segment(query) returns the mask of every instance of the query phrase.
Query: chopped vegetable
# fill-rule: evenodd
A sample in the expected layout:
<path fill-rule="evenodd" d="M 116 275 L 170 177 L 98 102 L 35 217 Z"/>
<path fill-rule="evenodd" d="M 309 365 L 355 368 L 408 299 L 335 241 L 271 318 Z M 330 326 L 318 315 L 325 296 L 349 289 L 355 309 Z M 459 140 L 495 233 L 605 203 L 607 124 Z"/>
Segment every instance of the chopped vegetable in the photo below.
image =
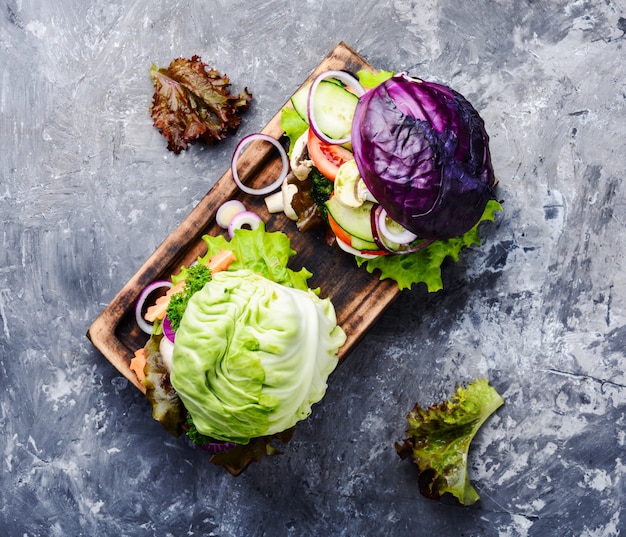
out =
<path fill-rule="evenodd" d="M 361 85 L 366 89 L 370 89 L 375 87 L 390 78 L 394 75 L 394 71 L 389 71 L 381 70 L 375 73 L 367 70 L 361 70 L 357 72 L 357 76 Z"/>
<path fill-rule="evenodd" d="M 267 196 L 264 199 L 268 212 L 272 214 L 277 213 L 284 212 L 286 206 L 284 202 L 285 195 L 284 193 L 285 183 L 283 180 L 283 186 L 280 191 L 278 191 Z"/>
<path fill-rule="evenodd" d="M 343 206 L 354 208 L 359 208 L 368 197 L 366 188 L 358 171 L 355 160 L 352 158 L 340 165 L 335 175 L 333 192 Z"/>
<path fill-rule="evenodd" d="M 236 259 L 235 255 L 233 251 L 229 249 L 221 249 L 210 257 L 207 264 L 213 274 L 227 269 Z"/>
<path fill-rule="evenodd" d="M 389 218 L 385 209 L 380 206 L 380 210 L 376 216 L 376 227 L 384 238 L 391 242 L 402 244 L 409 244 L 419 237 L 405 228 L 404 228 Z"/>
<path fill-rule="evenodd" d="M 189 301 L 194 294 L 203 288 L 206 283 L 211 280 L 212 274 L 211 270 L 206 264 L 198 263 L 188 268 L 185 272 L 184 283 L 183 289 L 171 296 L 167 308 L 167 315 L 173 331 L 177 332 L 179 326 Z"/>
<path fill-rule="evenodd" d="M 342 144 L 350 142 L 353 117 L 358 99 L 365 91 L 357 79 L 345 71 L 331 70 L 320 74 L 314 80 L 310 87 L 307 103 L 307 116 L 311 131 L 320 139 L 329 144 Z M 317 92 L 323 83 L 326 88 L 330 88 L 330 94 L 323 99 L 318 98 Z M 325 81 L 331 81 L 325 85 Z"/>
<path fill-rule="evenodd" d="M 494 411 L 504 403 L 502 398 L 486 379 L 478 379 L 464 387 L 459 386 L 455 394 L 448 400 L 432 406 L 425 410 L 417 403 L 407 416 L 409 427 L 407 431 L 408 436 L 402 444 L 396 443 L 395 447 L 402 460 L 411 457 L 419 469 L 419 491 L 425 496 L 436 500 L 448 493 L 454 496 L 461 505 L 469 505 L 475 503 L 480 497 L 470 482 L 468 467 L 468 455 L 470 444 L 480 427 Z"/>
<path fill-rule="evenodd" d="M 166 431 L 175 436 L 179 436 L 183 431 L 182 427 L 185 417 L 185 412 L 180 400 L 169 379 L 169 370 L 160 351 L 160 341 L 165 338 L 161 335 L 152 335 L 145 346 L 146 365 L 144 369 L 145 377 L 142 382 L 146 389 L 146 396 L 152 407 L 152 415 L 154 419 L 162 424 Z"/>
<path fill-rule="evenodd" d="M 251 211 L 244 211 L 237 214 L 232 218 L 230 223 L 228 227 L 228 233 L 231 238 L 233 237 L 236 230 L 244 228 L 255 229 L 258 227 L 261 222 L 261 218 L 255 213 Z"/>
<path fill-rule="evenodd" d="M 152 282 L 152 283 L 144 288 L 138 297 L 135 308 L 135 319 L 140 329 L 146 333 L 150 334 L 153 328 L 152 324 L 156 318 L 156 314 L 153 315 L 155 308 L 151 306 L 147 308 L 144 314 L 144 307 L 148 298 L 149 298 L 152 293 L 163 288 L 167 288 L 169 290 L 172 286 L 171 282 L 163 280 Z M 158 302 L 161 299 L 157 299 Z"/>
<path fill-rule="evenodd" d="M 218 209 L 216 213 L 216 222 L 222 229 L 227 229 L 233 217 L 237 214 L 247 210 L 245 205 L 239 200 L 232 199 L 223 203 Z"/>
<path fill-rule="evenodd" d="M 145 348 L 142 348 L 135 351 L 134 356 L 130 362 L 130 369 L 134 372 L 140 382 L 145 376 L 144 369 L 146 362 Z"/>
<path fill-rule="evenodd" d="M 312 129 L 309 129 L 308 140 L 307 145 L 310 158 L 314 166 L 326 177 L 332 181 L 335 179 L 340 166 L 346 162 L 354 159 L 353 154 L 349 151 L 341 146 L 327 143 L 319 139 L 314 133 Z"/>
<path fill-rule="evenodd" d="M 145 317 L 146 320 L 153 323 L 158 320 L 162 320 L 165 316 L 168 304 L 172 295 L 180 291 L 184 286 L 183 282 L 179 282 L 175 285 L 171 285 L 167 292 L 163 295 L 156 299 L 155 303 L 148 308 Z"/>
<path fill-rule="evenodd" d="M 310 195 L 322 218 L 326 218 L 327 212 L 325 204 L 331 196 L 333 191 L 333 184 L 331 181 L 316 170 L 311 173 L 311 182 Z"/>
<path fill-rule="evenodd" d="M 282 184 L 289 171 L 289 161 L 287 153 L 279 141 L 266 134 L 259 133 L 255 133 L 242 138 L 236 147 L 231 162 L 231 173 L 234 180 L 237 185 L 243 192 L 253 195 L 265 195 L 276 191 Z M 245 148 L 251 143 L 258 140 L 268 142 L 273 145 L 278 152 L 281 159 L 282 169 L 278 177 L 270 184 L 260 188 L 253 188 L 248 186 L 243 183 L 239 176 L 237 165 L 239 157 Z"/>
<path fill-rule="evenodd" d="M 194 55 L 191 59 L 179 58 L 173 60 L 167 68 L 159 68 L 153 65 L 150 72 L 155 88 L 152 106 L 150 110 L 154 124 L 168 140 L 168 149 L 176 153 L 186 150 L 189 144 L 200 140 L 209 144 L 216 142 L 236 132 L 241 122 L 240 113 L 248 109 L 252 96 L 246 88 L 238 95 L 230 95 L 230 79 L 204 64 L 199 56 Z"/>

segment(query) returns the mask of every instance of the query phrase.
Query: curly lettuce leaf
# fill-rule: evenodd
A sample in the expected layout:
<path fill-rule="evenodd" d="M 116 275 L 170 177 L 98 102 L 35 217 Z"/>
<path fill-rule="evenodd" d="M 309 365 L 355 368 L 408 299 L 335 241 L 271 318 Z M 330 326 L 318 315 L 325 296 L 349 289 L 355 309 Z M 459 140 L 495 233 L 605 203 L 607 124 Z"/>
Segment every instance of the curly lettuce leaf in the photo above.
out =
<path fill-rule="evenodd" d="M 227 269 L 233 271 L 246 268 L 275 282 L 285 286 L 303 290 L 308 290 L 308 279 L 313 275 L 305 268 L 295 271 L 287 267 L 291 258 L 296 252 L 291 248 L 289 236 L 281 232 L 267 232 L 263 223 L 260 223 L 259 228 L 252 230 L 243 228 L 235 231 L 234 237 L 229 241 L 222 236 L 204 236 L 203 239 L 207 246 L 207 253 L 199 259 L 199 263 L 207 263 L 210 258 L 222 249 L 232 250 L 236 258 Z"/>
<path fill-rule="evenodd" d="M 399 289 L 409 289 L 415 284 L 423 283 L 427 286 L 428 292 L 436 292 L 443 288 L 441 273 L 441 265 L 448 256 L 457 262 L 461 251 L 467 247 L 480 244 L 479 227 L 481 222 L 494 220 L 496 211 L 502 210 L 500 203 L 490 199 L 479 222 L 469 231 L 459 237 L 443 240 L 438 240 L 419 251 L 409 254 L 380 256 L 372 259 L 356 258 L 358 266 L 365 265 L 368 272 L 372 273 L 376 270 L 380 271 L 380 279 L 392 279 L 397 282 Z"/>
<path fill-rule="evenodd" d="M 432 406 L 425 410 L 417 403 L 407 416 L 409 427 L 406 432 L 408 436 L 402 444 L 396 443 L 395 447 L 402 460 L 410 456 L 419 469 L 419 491 L 426 497 L 437 500 L 447 493 L 452 494 L 461 505 L 469 505 L 474 503 L 480 498 L 470 481 L 468 467 L 468 454 L 471 442 L 478 430 L 491 414 L 505 402 L 486 379 L 478 379 L 464 387 L 459 386 L 455 394 L 448 400 Z"/>
<path fill-rule="evenodd" d="M 209 144 L 216 142 L 237 131 L 241 121 L 240 113 L 248 109 L 252 96 L 246 88 L 238 95 L 230 95 L 230 78 L 207 66 L 197 55 L 190 59 L 178 58 L 172 61 L 166 69 L 152 65 L 150 73 L 155 91 L 150 111 L 154 124 L 168 141 L 168 149 L 177 154 L 188 148 L 188 144 L 201 140 Z"/>

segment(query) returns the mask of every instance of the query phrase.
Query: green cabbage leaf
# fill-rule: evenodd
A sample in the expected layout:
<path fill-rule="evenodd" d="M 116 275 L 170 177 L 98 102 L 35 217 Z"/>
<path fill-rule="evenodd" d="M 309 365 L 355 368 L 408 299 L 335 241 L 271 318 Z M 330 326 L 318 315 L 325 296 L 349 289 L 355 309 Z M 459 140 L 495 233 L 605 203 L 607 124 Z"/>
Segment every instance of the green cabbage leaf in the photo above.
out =
<path fill-rule="evenodd" d="M 329 299 L 320 299 L 314 292 L 281 285 L 249 269 L 217 272 L 208 283 L 191 298 L 177 332 L 170 376 L 171 382 L 200 433 L 218 440 L 247 444 L 251 438 L 270 435 L 286 430 L 310 415 L 312 405 L 321 400 L 325 392 L 327 378 L 337 365 L 337 351 L 345 341 L 345 334 L 337 324 L 334 309 Z"/>

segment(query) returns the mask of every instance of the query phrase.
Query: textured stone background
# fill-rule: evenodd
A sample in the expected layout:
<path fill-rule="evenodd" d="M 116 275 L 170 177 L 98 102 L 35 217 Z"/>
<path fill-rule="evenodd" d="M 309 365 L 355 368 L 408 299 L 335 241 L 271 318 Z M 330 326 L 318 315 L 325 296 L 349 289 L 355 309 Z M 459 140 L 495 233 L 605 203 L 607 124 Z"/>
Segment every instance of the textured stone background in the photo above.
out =
<path fill-rule="evenodd" d="M 626 7 L 623 1 L 395 0 L 154 1 L 0 0 L 0 425 L 0 534 L 10 536 L 147 535 L 274 536 L 438 535 L 442 537 L 617 536 L 626 528 L 625 494 L 626 382 L 624 372 L 626 333 L 625 261 L 626 67 L 625 57 Z M 445 290 L 429 296 L 422 287 L 401 295 L 331 378 L 328 393 L 282 456 L 260 462 L 236 479 L 206 462 L 206 455 L 167 435 L 151 417 L 146 401 L 87 341 L 85 331 L 101 310 L 225 171 L 237 139 L 173 156 L 148 115 L 152 92 L 149 67 L 196 54 L 231 77 L 234 89 L 248 85 L 255 99 L 239 133 L 258 132 L 317 64 L 342 39 L 375 66 L 449 84 L 466 96 L 483 115 L 492 139 L 492 154 L 506 211 L 483 231 L 484 244 L 444 268 Z M 398 458 L 392 445 L 403 438 L 406 414 L 416 401 L 425 406 L 447 397 L 457 386 L 478 376 L 487 376 L 507 402 L 478 433 L 470 454 L 471 477 L 482 501 L 469 509 L 425 500 L 418 492 L 414 465 Z"/>

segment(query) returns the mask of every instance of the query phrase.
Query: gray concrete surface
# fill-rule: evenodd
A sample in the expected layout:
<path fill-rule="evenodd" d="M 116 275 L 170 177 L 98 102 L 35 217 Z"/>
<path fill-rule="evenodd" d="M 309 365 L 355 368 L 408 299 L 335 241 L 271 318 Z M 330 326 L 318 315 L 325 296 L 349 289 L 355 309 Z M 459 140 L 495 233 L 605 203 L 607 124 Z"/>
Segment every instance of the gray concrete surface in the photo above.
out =
<path fill-rule="evenodd" d="M 440 537 L 619 536 L 626 528 L 625 492 L 626 388 L 624 347 L 626 342 L 625 201 L 626 7 L 621 0 L 540 2 L 429 0 L 242 1 L 126 2 L 3 0 L 0 5 L 0 410 L 0 534 L 10 536 L 285 536 L 436 535 Z M 152 93 L 149 66 L 196 54 L 231 77 L 234 88 L 248 86 L 255 98 L 239 134 L 258 131 L 318 63 L 342 39 L 377 67 L 446 83 L 464 94 L 482 114 L 492 139 L 492 155 L 506 211 L 483 232 L 484 244 L 444 267 L 445 290 L 429 296 L 422 287 L 402 294 L 330 379 L 329 391 L 280 458 L 262 460 L 236 479 L 206 462 L 206 455 L 169 436 L 151 418 L 145 399 L 84 338 L 88 325 L 228 167 L 236 137 L 212 148 L 195 147 L 178 157 L 168 153 L 148 114 Z M 468 509 L 430 501 L 419 495 L 414 465 L 398 458 L 393 445 L 404 437 L 405 415 L 416 401 L 429 406 L 476 376 L 487 376 L 506 402 L 480 431 L 470 451 L 470 472 L 482 500 Z"/>

